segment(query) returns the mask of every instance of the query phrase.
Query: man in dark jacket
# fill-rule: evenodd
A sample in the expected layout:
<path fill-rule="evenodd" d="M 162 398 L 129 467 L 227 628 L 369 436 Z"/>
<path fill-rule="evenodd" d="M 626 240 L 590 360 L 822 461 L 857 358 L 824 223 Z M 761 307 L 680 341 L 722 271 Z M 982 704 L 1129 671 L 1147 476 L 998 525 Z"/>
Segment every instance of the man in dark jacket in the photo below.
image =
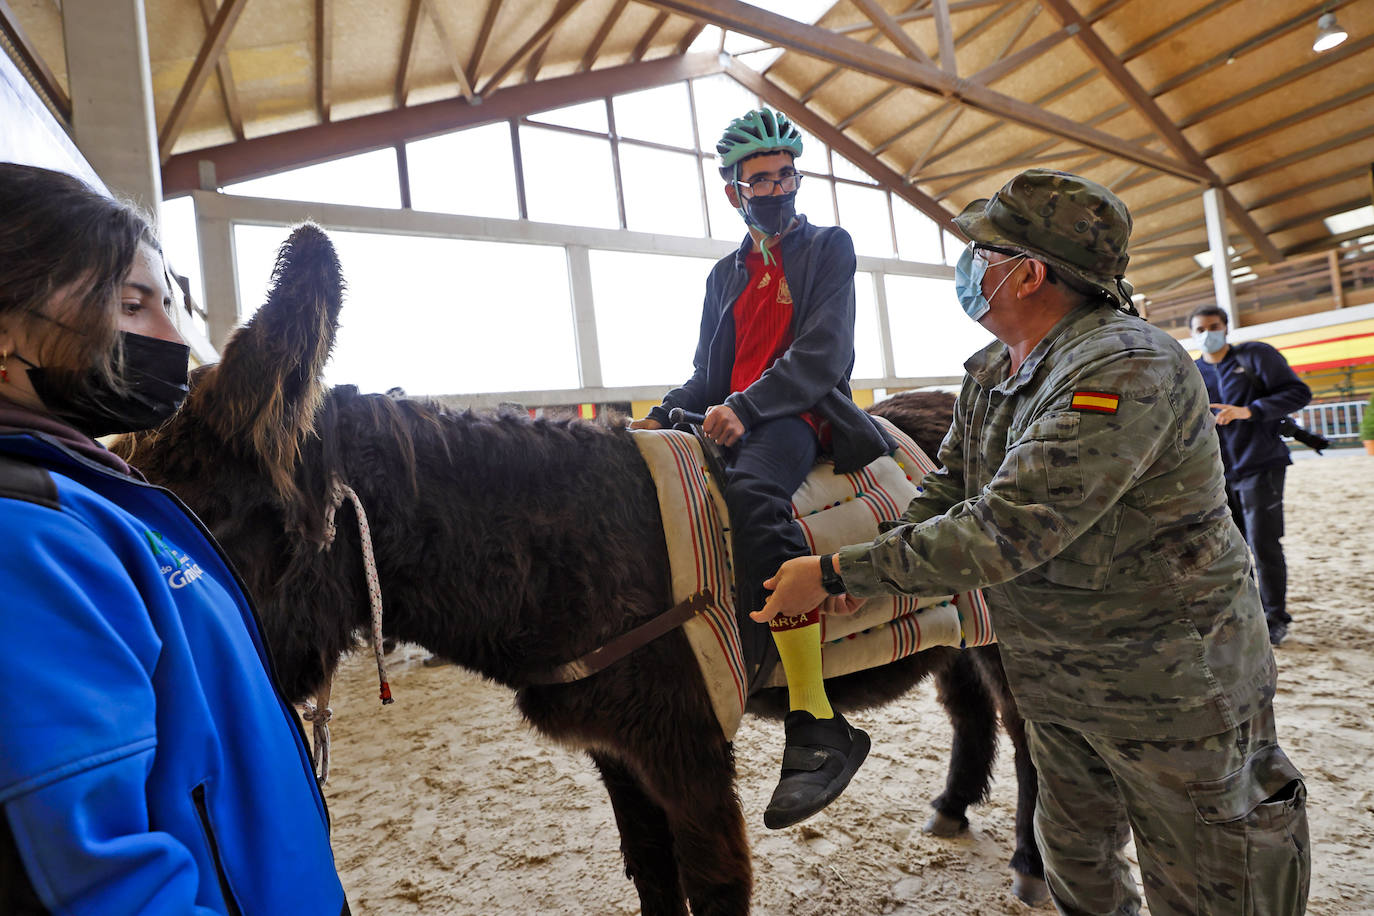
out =
<path fill-rule="evenodd" d="M 824 449 L 833 455 L 837 473 L 858 470 L 890 448 L 878 425 L 850 398 L 849 378 L 854 363 L 855 259 L 851 237 L 839 227 L 816 228 L 795 212 L 795 195 L 802 177 L 793 164 L 803 147 L 800 134 L 784 115 L 763 108 L 733 121 L 717 145 L 726 195 L 750 229 L 738 251 L 718 261 L 708 277 L 693 376 L 632 427 L 654 429 L 666 426 L 671 408 L 706 413 L 702 433 L 726 449 L 725 495 L 734 535 L 740 618 L 763 607 L 767 594 L 762 582 L 785 560 L 811 553 L 792 516 L 791 497 Z M 820 664 L 820 607 L 769 623 L 787 679 L 790 702 L 781 780 L 764 815 L 767 827 L 788 827 L 814 814 L 840 794 L 867 754 L 870 739 L 831 708 L 825 691 Z M 758 677 L 761 652 L 751 652 L 748 660 L 751 678 Z"/>
<path fill-rule="evenodd" d="M 1202 355 L 1196 362 L 1206 385 L 1211 408 L 1215 410 L 1230 509 L 1254 556 L 1259 588 L 1272 646 L 1278 647 L 1285 638 L 1291 618 L 1286 609 L 1287 566 L 1282 549 L 1284 480 L 1291 453 L 1278 432 L 1279 421 L 1308 404 L 1313 395 L 1275 348 L 1260 341 L 1227 344 L 1227 313 L 1215 306 L 1203 306 L 1195 310 L 1188 320 Z"/>

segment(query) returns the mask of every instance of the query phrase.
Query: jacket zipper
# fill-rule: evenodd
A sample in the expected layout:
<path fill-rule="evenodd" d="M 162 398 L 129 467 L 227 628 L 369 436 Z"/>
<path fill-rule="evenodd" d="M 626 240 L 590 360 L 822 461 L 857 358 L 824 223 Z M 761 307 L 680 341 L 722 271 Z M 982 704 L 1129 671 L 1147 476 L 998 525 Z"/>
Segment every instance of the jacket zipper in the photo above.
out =
<path fill-rule="evenodd" d="M 220 888 L 229 916 L 241 916 L 242 912 L 237 903 L 227 880 L 217 841 L 211 826 L 205 796 L 205 786 L 203 782 L 192 789 L 192 798 L 207 841 L 218 879 Z"/>

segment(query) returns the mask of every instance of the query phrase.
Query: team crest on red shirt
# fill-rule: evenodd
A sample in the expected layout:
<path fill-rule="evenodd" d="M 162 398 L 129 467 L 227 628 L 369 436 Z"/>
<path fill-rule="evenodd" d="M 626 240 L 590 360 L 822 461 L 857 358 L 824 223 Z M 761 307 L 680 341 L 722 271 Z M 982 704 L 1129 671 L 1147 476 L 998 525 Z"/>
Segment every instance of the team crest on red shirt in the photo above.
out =
<path fill-rule="evenodd" d="M 784 277 L 780 279 L 777 297 L 777 303 L 790 306 L 793 302 L 786 279 Z"/>

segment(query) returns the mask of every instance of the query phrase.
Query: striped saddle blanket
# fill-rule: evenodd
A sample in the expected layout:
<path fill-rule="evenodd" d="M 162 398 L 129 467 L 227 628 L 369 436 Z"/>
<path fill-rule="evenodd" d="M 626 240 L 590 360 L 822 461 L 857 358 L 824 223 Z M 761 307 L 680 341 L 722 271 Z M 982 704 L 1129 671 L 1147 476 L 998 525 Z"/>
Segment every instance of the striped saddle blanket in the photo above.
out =
<path fill-rule="evenodd" d="M 749 673 L 745 669 L 734 600 L 728 512 L 715 480 L 709 475 L 698 441 L 690 432 L 635 431 L 635 439 L 655 480 L 669 553 L 675 603 L 708 589 L 715 599 L 709 608 L 688 621 L 683 628 L 694 650 L 725 736 L 732 741 L 744 711 Z M 996 642 L 982 592 L 957 595 L 870 598 L 854 616 L 821 616 L 823 676 L 830 678 L 885 664 L 932 646 L 977 646 Z M 885 419 L 878 418 L 898 446 L 893 453 L 852 474 L 835 474 L 832 463 L 821 461 L 793 497 L 794 515 L 814 554 L 875 538 L 880 521 L 898 519 L 918 490 L 916 483 L 935 466 L 913 441 Z M 777 665 L 765 686 L 785 686 L 785 675 Z"/>

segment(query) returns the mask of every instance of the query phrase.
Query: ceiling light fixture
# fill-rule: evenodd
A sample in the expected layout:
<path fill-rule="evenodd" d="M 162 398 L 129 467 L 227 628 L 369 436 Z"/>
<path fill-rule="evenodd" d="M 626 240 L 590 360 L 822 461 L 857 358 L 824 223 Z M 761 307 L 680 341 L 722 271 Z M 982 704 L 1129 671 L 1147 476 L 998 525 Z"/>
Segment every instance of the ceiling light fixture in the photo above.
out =
<path fill-rule="evenodd" d="M 1325 12 L 1318 19 L 1318 34 L 1312 45 L 1314 52 L 1322 52 L 1332 49 L 1346 40 L 1349 34 L 1339 25 L 1333 12 Z"/>

